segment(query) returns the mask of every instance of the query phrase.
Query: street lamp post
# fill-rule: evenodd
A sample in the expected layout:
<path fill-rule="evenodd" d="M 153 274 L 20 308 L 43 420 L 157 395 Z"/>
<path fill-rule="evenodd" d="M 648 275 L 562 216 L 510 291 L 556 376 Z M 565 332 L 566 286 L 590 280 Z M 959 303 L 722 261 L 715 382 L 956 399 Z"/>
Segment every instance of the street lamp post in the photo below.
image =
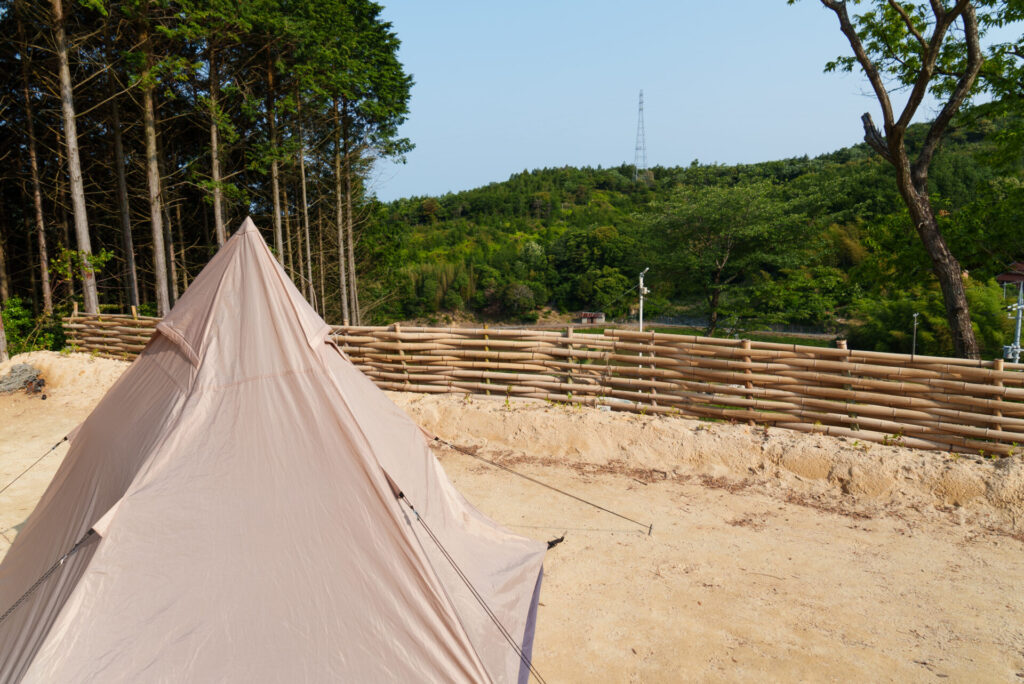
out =
<path fill-rule="evenodd" d="M 649 271 L 649 267 L 643 270 L 639 275 L 639 331 L 643 332 L 643 317 L 644 297 L 649 291 L 644 285 L 644 280 L 645 274 Z"/>
<path fill-rule="evenodd" d="M 919 312 L 915 312 L 913 315 L 913 330 L 912 353 L 912 357 L 916 355 L 916 339 L 917 333 Z"/>

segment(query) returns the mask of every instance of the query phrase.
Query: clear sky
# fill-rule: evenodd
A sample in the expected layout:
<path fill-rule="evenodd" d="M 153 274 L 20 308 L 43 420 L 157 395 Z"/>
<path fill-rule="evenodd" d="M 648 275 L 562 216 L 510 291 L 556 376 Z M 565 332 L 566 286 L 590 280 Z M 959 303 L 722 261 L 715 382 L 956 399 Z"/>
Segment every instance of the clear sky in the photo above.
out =
<path fill-rule="evenodd" d="M 634 161 L 639 90 L 644 89 L 647 166 L 761 161 L 828 152 L 862 140 L 860 114 L 869 110 L 880 121 L 877 106 L 865 79 L 858 74 L 823 74 L 825 62 L 850 50 L 834 16 L 816 0 L 802 0 L 792 7 L 780 0 L 379 0 L 402 43 L 399 58 L 414 78 L 408 121 L 400 131 L 416 145 L 404 165 L 380 163 L 373 188 L 382 200 L 463 190 L 502 180 L 525 169 L 565 166 L 613 166 Z M 926 107 L 922 113 L 925 119 L 935 112 Z"/>

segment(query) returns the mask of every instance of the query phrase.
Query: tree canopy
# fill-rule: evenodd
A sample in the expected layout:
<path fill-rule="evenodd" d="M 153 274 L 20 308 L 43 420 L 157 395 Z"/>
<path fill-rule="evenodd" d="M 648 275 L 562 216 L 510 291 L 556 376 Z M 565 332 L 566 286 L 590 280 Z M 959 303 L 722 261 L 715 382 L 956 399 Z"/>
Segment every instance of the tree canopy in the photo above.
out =
<path fill-rule="evenodd" d="M 367 0 L 224 2 L 220 0 L 92 0 L 88 2 L 4 0 L 0 4 L 0 48 L 4 157 L 0 178 L 0 301 L 17 294 L 39 306 L 40 293 L 47 292 L 45 309 L 65 310 L 85 293 L 84 307 L 163 313 L 244 215 L 254 214 L 288 273 L 324 315 L 337 319 L 344 305 L 354 307 L 354 319 L 374 302 L 359 300 L 354 285 L 365 265 L 358 243 L 372 203 L 366 180 L 376 159 L 401 157 L 412 145 L 398 133 L 405 118 L 412 80 L 397 58 L 399 40 L 376 4 Z M 344 277 L 353 286 L 344 293 L 329 285 Z M 88 299 L 94 279 L 99 301 Z"/>

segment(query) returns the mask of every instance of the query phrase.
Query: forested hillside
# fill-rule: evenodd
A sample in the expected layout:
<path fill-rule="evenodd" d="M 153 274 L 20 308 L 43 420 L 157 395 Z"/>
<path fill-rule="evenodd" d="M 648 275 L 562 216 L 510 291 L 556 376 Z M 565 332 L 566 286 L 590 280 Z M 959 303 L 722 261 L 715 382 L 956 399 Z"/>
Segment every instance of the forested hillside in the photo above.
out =
<path fill-rule="evenodd" d="M 864 144 L 821 156 L 735 166 L 691 164 L 687 167 L 650 169 L 646 177 L 634 182 L 633 167 L 535 170 L 515 174 L 507 181 L 460 193 L 400 200 L 386 206 L 364 240 L 376 280 L 395 283 L 391 299 L 375 310 L 374 320 L 385 321 L 462 309 L 493 318 L 531 320 L 543 304 L 562 310 L 597 309 L 623 317 L 636 307 L 636 274 L 648 266 L 649 315 L 681 315 L 706 320 L 708 331 L 725 328 L 741 330 L 773 323 L 837 329 L 847 320 L 854 322 L 853 341 L 861 347 L 909 350 L 913 311 L 921 312 L 918 350 L 950 353 L 950 343 L 940 296 L 924 250 L 911 229 L 889 166 Z M 937 156 L 930 178 L 943 230 L 968 274 L 972 310 L 987 355 L 997 354 L 1007 331 L 1001 288 L 990 279 L 1024 252 L 1024 202 L 1020 158 L 1000 142 L 1018 123 L 990 106 L 968 111 Z M 911 128 L 911 145 L 923 131 Z"/>

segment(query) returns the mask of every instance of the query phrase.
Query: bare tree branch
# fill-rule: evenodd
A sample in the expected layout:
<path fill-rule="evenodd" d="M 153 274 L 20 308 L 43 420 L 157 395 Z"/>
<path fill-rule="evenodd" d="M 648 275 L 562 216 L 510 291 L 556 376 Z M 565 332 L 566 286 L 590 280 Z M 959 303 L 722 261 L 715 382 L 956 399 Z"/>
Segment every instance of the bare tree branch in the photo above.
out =
<path fill-rule="evenodd" d="M 956 7 L 964 6 L 961 13 L 964 21 L 968 56 L 968 63 L 953 92 L 929 128 L 921 151 L 913 166 L 912 172 L 916 187 L 923 188 L 926 181 L 929 165 L 941 139 L 951 120 L 962 104 L 973 86 L 984 60 L 979 42 L 977 19 L 973 7 L 965 0 L 961 0 Z"/>
<path fill-rule="evenodd" d="M 953 11 L 946 14 L 941 21 L 937 19 L 927 48 L 922 54 L 922 64 L 910 95 L 899 120 L 896 125 L 901 131 L 905 131 L 927 93 L 928 87 L 934 75 L 936 65 L 948 28 L 962 11 L 962 6 L 968 5 L 968 0 L 959 0 Z"/>
<path fill-rule="evenodd" d="M 865 141 L 869 146 L 890 163 L 894 163 L 893 159 L 889 151 L 885 137 L 881 133 L 874 124 L 870 113 L 864 113 L 861 118 L 863 123 L 865 134 Z"/>
<path fill-rule="evenodd" d="M 869 81 L 882 109 L 884 125 L 888 134 L 894 121 L 891 103 L 881 75 L 873 61 L 869 57 L 849 17 L 845 0 L 821 0 L 822 4 L 836 14 L 839 20 L 842 33 L 846 36 L 856 57 Z"/>

